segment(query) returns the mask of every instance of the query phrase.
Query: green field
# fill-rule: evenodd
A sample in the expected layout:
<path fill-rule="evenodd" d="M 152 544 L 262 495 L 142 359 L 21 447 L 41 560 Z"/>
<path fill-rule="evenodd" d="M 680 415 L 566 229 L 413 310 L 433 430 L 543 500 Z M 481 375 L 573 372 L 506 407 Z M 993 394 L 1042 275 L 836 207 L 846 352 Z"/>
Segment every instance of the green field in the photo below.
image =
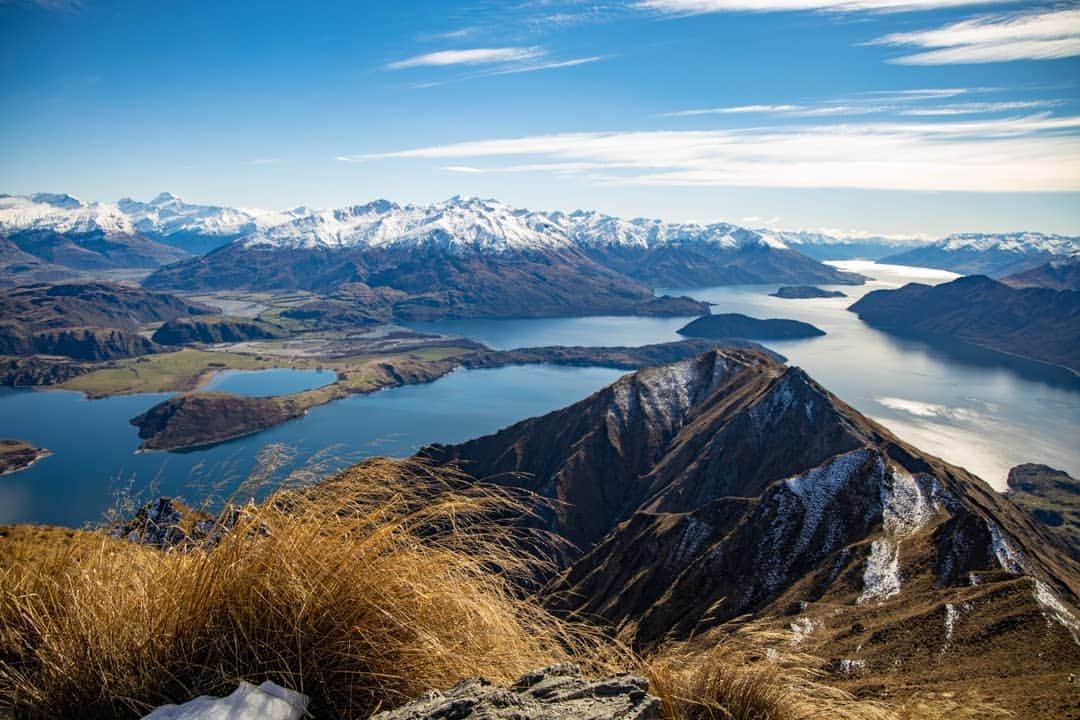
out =
<path fill-rule="evenodd" d="M 213 372 L 226 369 L 243 370 L 254 370 L 284 367 L 303 369 L 315 368 L 315 362 L 305 359 L 262 358 L 252 355 L 185 349 L 177 352 L 146 356 L 117 361 L 114 367 L 103 368 L 67 381 L 59 388 L 80 391 L 91 397 L 101 397 L 120 394 L 149 393 L 193 390 Z"/>

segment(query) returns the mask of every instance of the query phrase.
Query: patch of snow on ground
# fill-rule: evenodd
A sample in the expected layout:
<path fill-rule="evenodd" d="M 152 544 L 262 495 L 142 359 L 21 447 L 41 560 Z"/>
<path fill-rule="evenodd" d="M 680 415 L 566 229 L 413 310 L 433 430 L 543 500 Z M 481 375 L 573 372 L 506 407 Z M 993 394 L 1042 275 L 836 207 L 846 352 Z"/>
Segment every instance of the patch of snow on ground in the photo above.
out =
<path fill-rule="evenodd" d="M 712 531 L 712 527 L 708 524 L 694 518 L 689 518 L 687 526 L 677 547 L 666 563 L 667 567 L 683 567 L 689 559 L 693 558 Z"/>
<path fill-rule="evenodd" d="M 839 661 L 839 668 L 841 673 L 850 674 L 864 670 L 866 666 L 866 661 L 859 659 L 848 659 L 846 658 Z"/>
<path fill-rule="evenodd" d="M 863 576 L 863 591 L 856 602 L 860 604 L 870 601 L 883 601 L 899 593 L 901 586 L 898 545 L 890 538 L 884 537 L 873 541 L 866 563 Z"/>
<path fill-rule="evenodd" d="M 279 686 L 269 680 L 258 687 L 243 681 L 233 693 L 223 698 L 203 696 L 180 705 L 164 705 L 145 716 L 142 720 L 298 720 L 305 715 L 309 700 L 305 695 Z"/>
<path fill-rule="evenodd" d="M 1024 574 L 1027 570 L 1027 564 L 1023 554 L 1013 548 L 1004 537 L 1000 527 L 992 521 L 987 521 L 987 526 L 990 533 L 992 550 L 999 565 L 1008 572 L 1014 574 Z"/>
<path fill-rule="evenodd" d="M 1076 643 L 1080 645 L 1080 622 L 1070 609 L 1065 606 L 1048 586 L 1038 579 L 1034 579 L 1034 597 L 1043 610 L 1044 615 L 1068 629 Z"/>
<path fill-rule="evenodd" d="M 797 646 L 802 644 L 808 636 L 812 635 L 820 623 L 809 617 L 804 617 L 790 623 L 789 627 L 794 636 L 789 643 L 793 646 Z"/>
<path fill-rule="evenodd" d="M 863 591 L 856 602 L 861 604 L 870 601 L 882 601 L 899 593 L 902 585 L 900 572 L 899 553 L 900 540 L 917 531 L 927 523 L 933 515 L 933 507 L 919 480 L 901 469 L 892 467 L 880 487 L 884 536 L 872 542 L 863 577 Z"/>
<path fill-rule="evenodd" d="M 955 623 L 959 613 L 955 605 L 946 602 L 945 607 L 944 630 L 946 643 L 951 642 L 954 632 Z"/>
<path fill-rule="evenodd" d="M 802 474 L 788 479 L 784 481 L 786 488 L 793 494 L 800 499 L 803 510 L 802 524 L 799 538 L 794 549 L 794 554 L 802 553 L 814 536 L 825 513 L 842 487 L 849 482 L 859 468 L 863 466 L 873 453 L 867 449 L 861 449 L 833 457 L 828 463 Z M 879 459 L 876 465 L 881 465 Z"/>

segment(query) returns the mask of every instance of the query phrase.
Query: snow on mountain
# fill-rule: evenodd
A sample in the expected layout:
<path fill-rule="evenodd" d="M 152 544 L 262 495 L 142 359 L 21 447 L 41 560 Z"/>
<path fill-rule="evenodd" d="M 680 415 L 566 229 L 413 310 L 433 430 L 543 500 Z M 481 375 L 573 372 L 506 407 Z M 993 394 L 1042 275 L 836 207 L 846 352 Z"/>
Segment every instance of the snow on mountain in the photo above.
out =
<path fill-rule="evenodd" d="M 151 236 L 164 237 L 180 233 L 188 233 L 209 236 L 228 236 L 237 237 L 287 222 L 307 213 L 306 209 L 281 212 L 209 205 L 189 204 L 171 193 L 162 192 L 147 203 L 127 198 L 121 199 L 117 204 L 120 210 L 128 215 L 138 230 Z"/>
<path fill-rule="evenodd" d="M 605 246 L 626 246 L 648 248 L 664 245 L 695 244 L 709 244 L 728 249 L 762 245 L 778 249 L 786 249 L 787 245 L 773 233 L 751 230 L 726 223 L 703 225 L 692 223 L 667 223 L 661 220 L 642 218 L 628 220 L 596 213 L 579 210 L 569 214 L 551 213 L 548 217 L 563 227 L 577 245 L 586 247 Z"/>
<path fill-rule="evenodd" d="M 497 200 L 455 197 L 432 205 L 400 205 L 384 200 L 339 209 L 313 212 L 286 224 L 260 230 L 243 239 L 245 245 L 299 248 L 383 247 L 434 244 L 453 252 L 472 250 L 503 252 L 579 247 L 583 248 L 609 246 L 651 248 L 663 245 L 709 244 L 728 249 L 757 246 L 785 249 L 785 245 L 775 237 L 725 223 L 708 225 L 667 223 L 652 219 L 627 220 L 594 212 L 546 213 L 514 208 Z"/>
<path fill-rule="evenodd" d="M 97 202 L 84 202 L 70 195 L 38 193 L 28 197 L 7 195 L 0 196 L 0 233 L 14 233 L 32 231 L 50 231 L 62 234 L 86 234 L 102 231 L 106 236 L 131 235 L 137 231 L 130 219 L 115 205 Z"/>
<path fill-rule="evenodd" d="M 502 252 L 563 248 L 570 244 L 566 234 L 544 215 L 516 209 L 494 200 L 452 198 L 446 201 L 427 206 L 401 205 L 384 200 L 332 210 L 318 211 L 288 223 L 256 232 L 242 240 L 248 247 L 324 248 L 331 249 L 357 247 L 375 248 L 428 245 L 436 245 L 452 252 L 471 250 Z"/>
<path fill-rule="evenodd" d="M 951 235 L 935 244 L 945 251 L 971 250 L 984 251 L 993 250 L 1006 252 L 1029 253 L 1034 252 L 1062 256 L 1080 252 L 1080 237 L 1073 237 L 1033 232 L 1017 232 L 1000 234 L 965 233 Z"/>

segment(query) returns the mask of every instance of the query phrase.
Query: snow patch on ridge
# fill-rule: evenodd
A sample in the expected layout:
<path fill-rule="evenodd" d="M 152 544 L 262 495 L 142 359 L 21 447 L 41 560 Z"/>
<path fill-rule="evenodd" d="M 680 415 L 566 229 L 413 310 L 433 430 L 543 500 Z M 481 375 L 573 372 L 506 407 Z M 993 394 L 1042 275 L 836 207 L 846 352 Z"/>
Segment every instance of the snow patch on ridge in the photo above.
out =
<path fill-rule="evenodd" d="M 1054 593 L 1047 584 L 1037 579 L 1033 579 L 1034 587 L 1033 595 L 1048 620 L 1053 620 L 1067 629 L 1076 643 L 1080 645 L 1080 622 L 1070 609 L 1066 607 Z"/>
<path fill-rule="evenodd" d="M 928 494 L 919 479 L 898 468 L 892 467 L 880 487 L 884 536 L 872 541 L 863 576 L 863 591 L 856 602 L 860 604 L 870 601 L 883 601 L 899 593 L 902 585 L 899 556 L 900 543 L 903 538 L 919 530 L 932 518 L 934 511 L 932 499 L 933 484 Z"/>
<path fill-rule="evenodd" d="M 985 521 L 991 537 L 991 549 L 1000 567 L 1010 573 L 1019 575 L 1027 572 L 1028 568 L 1026 560 L 1023 554 L 1013 548 L 1003 535 L 1000 526 L 991 521 Z"/>

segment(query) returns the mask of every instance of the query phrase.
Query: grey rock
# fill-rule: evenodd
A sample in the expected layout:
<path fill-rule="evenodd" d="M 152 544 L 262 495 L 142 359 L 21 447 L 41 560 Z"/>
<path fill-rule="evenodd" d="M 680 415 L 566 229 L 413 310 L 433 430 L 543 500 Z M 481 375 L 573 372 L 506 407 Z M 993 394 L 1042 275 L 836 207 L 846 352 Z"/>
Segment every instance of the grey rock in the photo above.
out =
<path fill-rule="evenodd" d="M 371 720 L 655 720 L 659 718 L 660 700 L 648 694 L 648 680 L 631 674 L 621 674 L 598 680 L 585 680 L 578 666 L 564 663 L 529 672 L 508 688 L 497 686 L 480 677 L 466 680 L 445 691 L 429 690 L 411 702 L 397 709 L 377 713 Z"/>

